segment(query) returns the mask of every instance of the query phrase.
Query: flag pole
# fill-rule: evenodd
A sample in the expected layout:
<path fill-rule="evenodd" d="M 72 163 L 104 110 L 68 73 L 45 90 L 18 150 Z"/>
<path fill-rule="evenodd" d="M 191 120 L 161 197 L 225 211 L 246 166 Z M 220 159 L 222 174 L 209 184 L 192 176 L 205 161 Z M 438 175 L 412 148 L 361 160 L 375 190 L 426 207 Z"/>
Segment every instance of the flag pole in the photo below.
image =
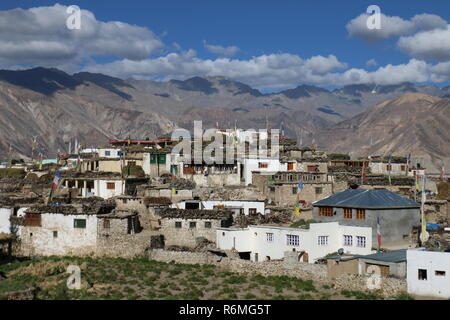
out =
<path fill-rule="evenodd" d="M 426 224 L 424 208 L 426 199 L 426 192 L 425 194 L 426 186 L 426 176 L 425 171 L 423 177 L 422 189 L 421 208 L 421 215 L 422 229 L 421 238 L 422 246 L 426 239 Z"/>

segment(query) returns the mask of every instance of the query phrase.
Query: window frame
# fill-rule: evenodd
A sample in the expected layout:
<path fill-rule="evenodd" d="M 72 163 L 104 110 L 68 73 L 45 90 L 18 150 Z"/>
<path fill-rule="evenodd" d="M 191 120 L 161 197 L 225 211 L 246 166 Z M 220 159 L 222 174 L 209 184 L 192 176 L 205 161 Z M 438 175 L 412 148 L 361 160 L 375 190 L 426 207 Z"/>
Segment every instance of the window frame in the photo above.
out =
<path fill-rule="evenodd" d="M 182 221 L 175 221 L 175 228 L 177 229 L 181 229 L 182 227 Z"/>
<path fill-rule="evenodd" d="M 269 164 L 268 162 L 258 162 L 258 169 L 267 169 Z"/>
<path fill-rule="evenodd" d="M 418 280 L 422 281 L 426 281 L 428 280 L 427 273 L 428 270 L 426 269 L 418 269 Z"/>
<path fill-rule="evenodd" d="M 106 185 L 106 189 L 109 190 L 115 190 L 116 186 L 116 183 L 114 182 L 107 182 Z M 111 187 L 112 186 L 114 187 Z"/>
<path fill-rule="evenodd" d="M 365 248 L 367 245 L 367 240 L 365 236 L 356 236 L 356 247 Z"/>
<path fill-rule="evenodd" d="M 352 247 L 353 245 L 353 236 L 351 235 L 343 235 L 343 246 Z"/>
<path fill-rule="evenodd" d="M 343 215 L 344 219 L 353 219 L 353 209 L 349 208 L 343 208 Z"/>
<path fill-rule="evenodd" d="M 327 217 L 333 217 L 333 207 L 319 207 L 319 211 L 318 215 L 320 216 Z"/>
<path fill-rule="evenodd" d="M 86 219 L 79 219 L 75 218 L 74 221 L 73 226 L 74 224 L 74 228 L 79 229 L 86 229 L 87 222 Z M 80 222 L 81 224 L 83 226 L 80 226 Z"/>
<path fill-rule="evenodd" d="M 286 242 L 288 246 L 293 246 L 298 247 L 299 245 L 300 239 L 299 235 L 287 234 L 286 237 Z"/>
<path fill-rule="evenodd" d="M 197 227 L 197 222 L 193 221 L 190 221 L 189 224 L 189 229 L 196 229 Z"/>
<path fill-rule="evenodd" d="M 266 232 L 266 242 L 271 243 L 275 242 L 274 241 L 274 233 L 272 233 L 268 232 L 267 234 Z"/>
<path fill-rule="evenodd" d="M 318 246 L 328 246 L 328 240 L 329 236 L 318 236 Z"/>
<path fill-rule="evenodd" d="M 104 219 L 103 220 L 103 228 L 106 229 L 110 229 L 111 227 L 111 220 L 106 218 Z"/>
<path fill-rule="evenodd" d="M 356 220 L 365 220 L 366 218 L 365 209 L 356 209 Z"/>

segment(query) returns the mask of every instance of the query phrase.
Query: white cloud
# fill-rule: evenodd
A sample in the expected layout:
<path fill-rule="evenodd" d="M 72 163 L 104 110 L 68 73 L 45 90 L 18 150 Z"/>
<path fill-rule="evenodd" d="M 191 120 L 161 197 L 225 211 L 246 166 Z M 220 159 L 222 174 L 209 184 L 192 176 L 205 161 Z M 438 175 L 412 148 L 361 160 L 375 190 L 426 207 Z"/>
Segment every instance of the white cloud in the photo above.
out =
<path fill-rule="evenodd" d="M 307 83 L 325 86 L 340 86 L 349 84 L 368 83 L 376 83 L 381 85 L 394 84 L 405 82 L 422 82 L 433 81 L 440 82 L 445 80 L 444 75 L 438 73 L 438 69 L 434 70 L 432 65 L 422 60 L 412 59 L 407 63 L 398 65 L 387 65 L 370 72 L 366 70 L 354 68 L 339 72 L 341 69 L 345 68 L 345 64 L 338 61 L 336 57 L 331 55 L 327 57 L 317 56 L 306 59 L 290 54 L 274 54 L 257 56 L 247 60 L 242 60 L 225 58 L 211 59 L 204 60 L 197 57 L 195 51 L 190 50 L 180 53 L 172 53 L 162 57 L 139 61 L 123 60 L 101 65 L 96 64 L 86 67 L 86 71 L 105 73 L 124 78 L 133 77 L 144 79 L 184 79 L 194 76 L 223 76 L 246 83 L 258 89 L 281 89 L 294 87 L 300 83 Z"/>
<path fill-rule="evenodd" d="M 218 55 L 223 56 L 234 56 L 240 49 L 236 46 L 228 46 L 226 47 L 218 45 L 211 45 L 204 41 L 204 47 L 209 51 Z"/>
<path fill-rule="evenodd" d="M 152 53 L 163 46 L 162 42 L 149 29 L 117 21 L 103 22 L 97 20 L 92 12 L 85 10 L 81 10 L 81 30 L 69 30 L 66 26 L 66 21 L 69 16 L 66 12 L 67 6 L 56 4 L 50 7 L 39 7 L 27 9 L 17 9 L 5 11 L 0 11 L 0 63 L 4 65 L 8 63 L 15 64 L 45 65 L 58 66 L 68 64 L 78 64 L 85 59 L 95 56 L 111 56 L 136 60 L 147 58 Z"/>
<path fill-rule="evenodd" d="M 267 88 L 271 89 L 291 87 L 296 84 L 308 82 L 319 83 L 326 78 L 327 73 L 344 68 L 345 64 L 338 61 L 336 57 L 332 55 L 327 57 L 317 56 L 305 59 L 293 54 L 274 54 L 257 56 L 247 60 L 242 60 L 226 58 L 208 59 L 204 60 L 197 57 L 195 50 L 189 50 L 181 53 L 171 53 L 166 56 L 138 61 L 133 61 L 126 59 L 106 64 L 96 64 L 85 67 L 86 71 L 106 73 L 125 78 L 131 77 L 144 78 L 182 79 L 194 76 L 223 76 L 243 82 L 262 89 Z"/>
<path fill-rule="evenodd" d="M 369 29 L 367 26 L 367 20 L 370 16 L 368 14 L 364 13 L 353 19 L 346 25 L 346 29 L 351 37 L 357 37 L 361 38 L 367 42 L 372 43 L 390 38 L 411 34 L 419 30 L 429 30 L 439 28 L 444 28 L 447 26 L 447 22 L 437 15 L 429 14 L 422 14 L 416 15 L 409 20 L 405 20 L 397 16 L 388 16 L 380 13 L 381 29 Z"/>
<path fill-rule="evenodd" d="M 376 60 L 375 59 L 371 59 L 367 61 L 366 64 L 366 65 L 370 67 L 375 66 L 379 65 L 378 64 Z"/>
<path fill-rule="evenodd" d="M 450 61 L 450 24 L 444 29 L 437 29 L 420 32 L 412 36 L 406 37 L 401 37 L 398 42 L 398 47 L 403 51 L 413 57 L 436 61 Z"/>

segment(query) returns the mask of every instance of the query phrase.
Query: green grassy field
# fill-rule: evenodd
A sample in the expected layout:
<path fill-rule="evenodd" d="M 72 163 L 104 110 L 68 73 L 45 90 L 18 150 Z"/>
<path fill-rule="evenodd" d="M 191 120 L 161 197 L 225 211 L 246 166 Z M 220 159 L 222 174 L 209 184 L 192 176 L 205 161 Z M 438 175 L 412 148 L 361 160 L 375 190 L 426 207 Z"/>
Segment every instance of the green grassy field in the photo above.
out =
<path fill-rule="evenodd" d="M 193 265 L 157 262 L 146 259 L 92 258 L 48 257 L 5 264 L 0 264 L 0 273 L 7 275 L 5 279 L 0 278 L 0 298 L 6 299 L 7 292 L 23 290 L 29 288 L 36 288 L 36 298 L 64 300 L 69 299 L 125 299 L 129 300 L 142 299 L 177 299 L 217 299 L 221 300 L 236 299 L 244 299 L 248 300 L 257 299 L 295 300 L 324 299 L 382 299 L 376 295 L 369 295 L 358 292 L 337 292 L 330 286 L 317 286 L 310 280 L 305 280 L 283 276 L 276 276 L 264 277 L 259 275 L 253 276 L 239 274 L 225 271 L 211 265 Z M 68 289 L 66 283 L 70 275 L 66 272 L 68 265 L 78 265 L 81 270 L 82 285 L 80 290 Z M 403 295 L 402 299 L 409 298 Z"/>

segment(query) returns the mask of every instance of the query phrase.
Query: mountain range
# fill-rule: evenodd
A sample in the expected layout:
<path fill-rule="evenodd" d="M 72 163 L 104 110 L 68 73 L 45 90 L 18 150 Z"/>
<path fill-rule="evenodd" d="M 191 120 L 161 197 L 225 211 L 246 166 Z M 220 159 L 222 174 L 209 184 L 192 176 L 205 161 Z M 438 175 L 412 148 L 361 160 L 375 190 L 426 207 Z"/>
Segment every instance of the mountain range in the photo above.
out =
<path fill-rule="evenodd" d="M 287 135 L 295 138 L 304 146 L 315 140 L 322 147 L 335 151 L 341 150 L 357 155 L 362 154 L 361 144 L 350 141 L 361 139 L 361 135 L 349 128 L 358 127 L 364 134 L 364 127 L 370 128 L 376 136 L 372 136 L 372 144 L 365 152 L 383 153 L 387 152 L 404 153 L 409 148 L 416 148 L 431 153 L 431 159 L 437 163 L 448 157 L 442 153 L 448 145 L 449 119 L 447 110 L 450 93 L 450 87 L 420 86 L 411 83 L 383 86 L 368 84 L 350 85 L 333 90 L 307 85 L 303 85 L 276 93 L 263 93 L 243 83 L 222 77 L 195 77 L 184 80 L 157 81 L 114 78 L 106 75 L 84 72 L 71 75 L 57 69 L 39 67 L 26 70 L 0 70 L 0 151 L 5 159 L 11 143 L 14 157 L 31 157 L 31 140 L 36 137 L 42 153 L 53 157 L 58 150 L 66 151 L 69 144 L 76 140 L 85 145 L 105 144 L 111 138 L 152 138 L 164 134 L 168 128 L 177 126 L 191 129 L 194 120 L 202 120 L 204 129 L 218 125 L 224 128 L 232 128 L 236 125 L 241 128 L 282 128 Z M 389 131 L 379 129 L 383 119 L 391 108 L 400 113 L 398 122 L 392 121 Z M 420 131 L 430 128 L 432 119 L 425 120 L 424 116 L 433 117 L 434 113 L 441 120 L 433 122 L 434 129 L 420 135 Z M 415 114 L 421 117 L 420 124 L 410 126 Z M 405 143 L 411 138 L 398 138 L 408 136 L 421 141 Z M 406 126 L 405 130 L 392 129 L 395 123 L 399 127 Z M 408 103 L 395 100 L 405 95 Z M 334 132 L 339 132 L 339 139 L 329 137 Z M 443 146 L 435 145 L 431 141 L 440 141 L 441 137 Z M 423 114 L 418 113 L 422 107 L 428 110 Z M 435 101 L 428 104 L 422 101 Z M 410 106 L 414 106 L 414 114 Z"/>

